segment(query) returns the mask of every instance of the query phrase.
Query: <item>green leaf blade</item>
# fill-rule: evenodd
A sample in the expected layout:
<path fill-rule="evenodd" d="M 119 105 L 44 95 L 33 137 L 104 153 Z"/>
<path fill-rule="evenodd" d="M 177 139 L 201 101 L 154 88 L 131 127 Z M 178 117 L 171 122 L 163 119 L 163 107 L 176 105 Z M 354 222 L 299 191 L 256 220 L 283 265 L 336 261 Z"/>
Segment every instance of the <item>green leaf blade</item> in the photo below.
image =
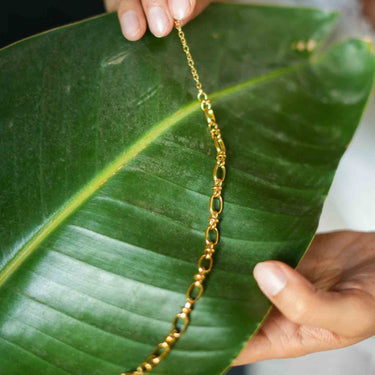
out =
<path fill-rule="evenodd" d="M 0 363 L 0 369 L 6 374 L 36 373 L 81 374 L 116 374 L 134 368 L 168 332 L 173 318 L 185 301 L 185 292 L 196 270 L 196 263 L 203 249 L 215 155 L 184 59 L 177 38 L 155 39 L 148 35 L 137 44 L 131 45 L 118 36 L 117 20 L 110 15 L 25 41 L 1 52 L 9 64 L 19 53 L 32 55 L 44 50 L 43 64 L 35 65 L 42 72 L 23 94 L 20 87 L 9 88 L 25 67 L 15 68 L 4 78 L 10 99 L 17 96 L 18 104 L 8 106 L 2 131 L 7 136 L 4 149 L 14 156 L 13 168 L 5 168 L 6 193 L 4 226 L 11 228 L 4 241 L 0 313 L 0 343 L 6 356 Z M 228 173 L 225 182 L 220 244 L 215 255 L 215 267 L 207 282 L 206 292 L 193 310 L 191 326 L 168 357 L 152 372 L 156 374 L 219 374 L 227 367 L 259 325 L 270 304 L 257 287 L 250 273 L 257 262 L 267 259 L 278 259 L 296 266 L 314 235 L 323 203 L 339 161 L 357 125 L 371 89 L 374 75 L 374 56 L 367 43 L 359 40 L 347 41 L 316 57 L 296 53 L 290 46 L 297 38 L 322 38 L 337 15 L 312 10 L 216 4 L 209 7 L 206 19 L 199 17 L 186 27 L 189 43 L 201 51 L 199 72 L 208 82 L 210 96 L 228 151 Z M 95 39 L 104 49 L 89 51 L 80 62 L 88 72 L 59 64 L 59 58 L 73 57 L 80 52 L 75 43 L 92 45 Z M 242 16 L 260 24 L 255 29 L 280 50 L 276 57 L 255 38 L 241 37 L 245 23 Z M 204 49 L 217 39 L 222 43 L 221 63 L 215 62 L 215 52 Z M 226 13 L 231 11 L 233 27 L 227 32 L 223 24 L 215 25 Z M 27 112 L 30 94 L 41 100 L 29 120 Z M 29 141 L 33 157 L 18 160 L 23 143 Z M 208 27 L 219 34 L 208 43 L 201 39 L 202 30 Z M 15 132 L 23 123 L 30 132 L 31 140 Z M 287 20 L 292 24 L 278 37 L 274 32 Z M 54 50 L 51 42 L 58 40 L 61 50 Z M 17 358 L 17 364 L 9 364 L 9 358 Z M 56 78 L 56 65 L 62 75 Z M 166 58 L 172 65 L 164 68 Z M 23 74 L 32 80 L 30 71 Z"/>

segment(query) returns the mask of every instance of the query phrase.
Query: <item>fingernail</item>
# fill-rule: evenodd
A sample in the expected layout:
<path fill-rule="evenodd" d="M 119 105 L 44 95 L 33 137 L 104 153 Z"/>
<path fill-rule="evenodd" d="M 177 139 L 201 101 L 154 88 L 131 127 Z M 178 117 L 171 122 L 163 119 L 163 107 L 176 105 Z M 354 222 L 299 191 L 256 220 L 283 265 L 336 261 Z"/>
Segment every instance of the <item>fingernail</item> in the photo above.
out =
<path fill-rule="evenodd" d="M 152 32 L 155 36 L 160 37 L 164 35 L 166 31 L 167 27 L 168 20 L 167 16 L 165 12 L 161 7 L 155 6 L 149 10 L 149 26 Z"/>
<path fill-rule="evenodd" d="M 135 11 L 131 10 L 129 10 L 122 15 L 121 22 L 122 28 L 124 35 L 128 38 L 132 38 L 136 36 L 138 32 L 140 27 L 138 19 Z"/>
<path fill-rule="evenodd" d="M 171 10 L 174 18 L 180 20 L 186 17 L 187 15 L 188 10 L 190 6 L 189 0 L 171 0 Z"/>
<path fill-rule="evenodd" d="M 287 282 L 287 278 L 283 270 L 279 267 L 274 264 L 268 263 L 258 263 L 255 267 L 253 273 L 256 280 L 261 290 L 267 295 L 272 296 L 276 296 L 285 286 Z"/>

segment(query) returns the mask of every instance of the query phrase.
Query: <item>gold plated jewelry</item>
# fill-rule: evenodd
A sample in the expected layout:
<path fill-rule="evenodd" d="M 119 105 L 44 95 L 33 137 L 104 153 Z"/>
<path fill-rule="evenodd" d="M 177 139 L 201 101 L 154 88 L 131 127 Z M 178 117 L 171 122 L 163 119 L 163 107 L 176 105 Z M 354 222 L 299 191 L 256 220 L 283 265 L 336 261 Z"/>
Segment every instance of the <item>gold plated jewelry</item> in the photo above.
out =
<path fill-rule="evenodd" d="M 208 127 L 214 143 L 217 153 L 216 158 L 216 162 L 213 173 L 214 184 L 212 187 L 213 192 L 210 198 L 209 203 L 210 216 L 208 225 L 205 232 L 205 246 L 203 254 L 200 257 L 197 265 L 198 271 L 194 276 L 194 281 L 191 283 L 186 292 L 186 300 L 185 304 L 173 319 L 171 330 L 162 341 L 157 344 L 153 352 L 133 371 L 123 373 L 120 375 L 142 375 L 148 373 L 164 359 L 170 352 L 173 346 L 186 330 L 190 322 L 190 314 L 194 305 L 201 297 L 204 291 L 203 281 L 213 268 L 213 255 L 215 251 L 215 246 L 219 240 L 219 232 L 217 226 L 219 219 L 219 215 L 223 209 L 223 199 L 221 194 L 222 186 L 226 173 L 225 163 L 226 153 L 226 149 L 207 94 L 203 91 L 199 76 L 196 69 L 179 20 L 175 20 L 175 25 L 192 74 L 195 81 L 198 92 L 197 98 L 201 104 L 201 108 L 204 112 L 208 123 Z M 215 200 L 219 206 L 215 209 Z"/>

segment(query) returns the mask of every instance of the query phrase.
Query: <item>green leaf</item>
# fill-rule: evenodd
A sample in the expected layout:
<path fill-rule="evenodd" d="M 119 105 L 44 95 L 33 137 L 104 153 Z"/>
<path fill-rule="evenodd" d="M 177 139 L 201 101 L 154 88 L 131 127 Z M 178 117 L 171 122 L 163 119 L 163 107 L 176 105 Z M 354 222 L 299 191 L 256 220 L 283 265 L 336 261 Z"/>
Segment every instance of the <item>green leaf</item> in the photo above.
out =
<path fill-rule="evenodd" d="M 204 232 L 208 222 L 215 151 L 176 30 L 163 39 L 148 33 L 138 42 L 124 40 L 115 14 L 108 14 L 35 36 L 1 50 L 1 107 L 0 150 L 3 160 L 0 175 L 1 260 L 0 265 L 0 373 L 4 375 L 117 374 L 134 369 L 169 331 L 173 318 L 185 301 L 185 292 L 196 271 L 196 263 L 204 247 Z M 335 23 L 338 14 L 309 9 L 269 7 L 216 3 L 183 28 L 204 87 L 209 95 L 227 148 L 227 174 L 223 189 L 224 204 L 214 268 L 203 295 L 192 312 L 191 325 L 169 355 L 152 374 L 206 375 L 223 373 L 258 327 L 271 305 L 256 285 L 251 273 L 256 262 L 276 258 L 295 266 L 303 255 L 316 230 L 321 209 L 339 161 L 357 126 L 374 80 L 374 56 L 369 44 L 356 38 L 333 46 L 323 54 L 293 49 L 296 42 L 314 40 L 319 44 Z"/>

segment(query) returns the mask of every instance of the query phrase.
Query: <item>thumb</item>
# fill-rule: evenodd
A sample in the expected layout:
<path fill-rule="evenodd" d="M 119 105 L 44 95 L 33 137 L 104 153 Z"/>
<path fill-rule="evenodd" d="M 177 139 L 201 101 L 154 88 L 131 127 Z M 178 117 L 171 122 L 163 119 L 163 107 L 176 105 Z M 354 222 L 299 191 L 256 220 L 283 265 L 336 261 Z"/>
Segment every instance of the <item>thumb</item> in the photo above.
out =
<path fill-rule="evenodd" d="M 346 337 L 357 337 L 368 336 L 374 329 L 374 308 L 372 298 L 360 289 L 328 290 L 318 289 L 309 281 L 294 269 L 284 263 L 277 261 L 266 261 L 257 264 L 252 272 L 261 290 L 287 319 L 301 325 L 308 325 L 326 329 Z"/>

